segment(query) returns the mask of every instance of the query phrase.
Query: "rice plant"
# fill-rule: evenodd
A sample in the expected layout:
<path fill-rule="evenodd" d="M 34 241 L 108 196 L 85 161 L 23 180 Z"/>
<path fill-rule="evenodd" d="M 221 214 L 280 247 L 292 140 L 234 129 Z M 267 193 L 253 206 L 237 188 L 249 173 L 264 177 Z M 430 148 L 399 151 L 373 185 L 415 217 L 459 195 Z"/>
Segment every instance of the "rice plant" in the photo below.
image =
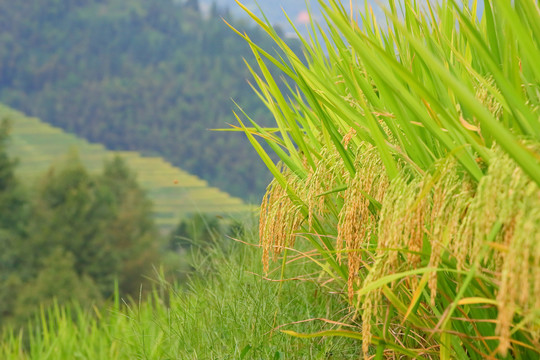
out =
<path fill-rule="evenodd" d="M 238 3 L 274 40 L 281 52 L 274 54 L 253 42 L 247 34 L 236 31 L 250 44 L 259 68 L 251 67 L 254 89 L 276 120 L 275 128 L 262 128 L 240 109 L 236 115 L 241 127 L 274 176 L 261 205 L 260 233 L 265 270 L 269 270 L 270 259 L 280 257 L 284 268 L 295 240 L 309 243 L 309 258 L 321 268 L 320 282 L 330 291 L 341 293 L 348 309 L 350 324 L 360 323 L 355 331 L 335 330 L 313 334 L 288 333 L 301 337 L 344 336 L 360 340 L 364 357 L 387 358 L 505 358 L 532 359 L 540 356 L 540 120 L 540 11 L 536 0 L 486 0 L 480 17 L 477 1 L 388 1 L 382 25 L 368 4 L 360 14 L 351 13 L 349 4 L 334 0 L 321 1 L 327 32 L 313 21 L 308 38 L 296 32 L 305 49 L 303 56 L 296 55 L 265 19 L 261 19 Z M 262 139 L 281 160 L 276 165 L 257 139 Z M 272 75 L 271 66 L 281 70 L 282 79 Z M 280 80 L 288 86 L 289 92 L 280 91 Z"/>

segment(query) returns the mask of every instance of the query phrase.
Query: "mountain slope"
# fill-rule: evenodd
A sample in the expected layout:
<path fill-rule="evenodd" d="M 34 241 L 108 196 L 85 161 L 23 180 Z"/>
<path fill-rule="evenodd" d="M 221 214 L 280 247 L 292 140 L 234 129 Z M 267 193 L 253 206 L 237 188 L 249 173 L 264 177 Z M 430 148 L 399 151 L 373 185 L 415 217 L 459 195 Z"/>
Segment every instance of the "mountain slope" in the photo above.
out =
<path fill-rule="evenodd" d="M 215 133 L 207 129 L 228 127 L 227 123 L 237 123 L 231 111 L 236 108 L 231 98 L 257 120 L 269 123 L 270 116 L 246 80 L 252 77 L 241 58 L 253 58 L 249 46 L 222 21 L 220 10 L 203 15 L 183 1 L 179 4 L 169 0 L 34 0 L 16 1 L 0 0 L 0 102 L 22 111 L 91 141 L 101 143 L 113 150 L 132 150 L 153 156 L 158 154 L 174 164 L 237 196 L 259 199 L 270 180 L 270 175 L 263 163 L 257 158 L 245 136 L 237 133 Z M 254 40 L 271 50 L 272 44 L 262 32 L 242 21 L 228 19 L 233 25 L 250 33 Z"/>
<path fill-rule="evenodd" d="M 84 165 L 91 171 L 97 171 L 101 170 L 104 160 L 119 155 L 124 158 L 132 170 L 137 174 L 137 178 L 140 184 L 147 192 L 149 197 L 154 202 L 154 213 L 157 225 L 163 231 L 171 230 L 181 218 L 194 213 L 203 213 L 221 215 L 239 215 L 246 212 L 250 209 L 241 199 L 233 197 L 217 188 L 209 187 L 207 182 L 191 174 L 172 165 L 160 157 L 146 157 L 132 151 L 117 152 L 109 151 L 102 144 L 91 143 L 43 122 L 36 118 L 26 117 L 21 113 L 0 104 L 0 119 L 5 118 L 10 119 L 12 125 L 11 140 L 8 150 L 11 156 L 18 158 L 19 164 L 17 171 L 19 176 L 27 181 L 32 181 L 54 164 L 72 149 L 77 149 L 80 158 Z"/>

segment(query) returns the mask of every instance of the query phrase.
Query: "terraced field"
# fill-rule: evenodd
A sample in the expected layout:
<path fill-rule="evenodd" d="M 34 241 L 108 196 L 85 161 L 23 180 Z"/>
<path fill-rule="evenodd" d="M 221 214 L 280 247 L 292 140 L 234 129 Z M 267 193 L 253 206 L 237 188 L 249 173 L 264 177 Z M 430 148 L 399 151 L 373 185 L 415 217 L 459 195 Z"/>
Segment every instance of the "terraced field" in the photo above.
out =
<path fill-rule="evenodd" d="M 201 213 L 238 217 L 250 211 L 250 207 L 243 203 L 242 199 L 232 197 L 219 189 L 208 186 L 207 182 L 172 165 L 159 157 L 145 157 L 136 152 L 116 152 L 110 151 L 100 144 L 93 144 L 35 118 L 26 117 L 21 113 L 0 104 L 0 119 L 9 118 L 12 124 L 11 139 L 8 149 L 10 155 L 19 158 L 18 175 L 27 181 L 32 181 L 49 168 L 52 164 L 60 162 L 63 158 L 72 148 L 76 148 L 82 161 L 89 171 L 96 172 L 101 170 L 104 160 L 115 155 L 121 155 L 135 173 L 140 184 L 147 192 L 154 205 L 155 220 L 162 231 L 167 231 L 177 224 L 180 219 L 190 214 Z"/>

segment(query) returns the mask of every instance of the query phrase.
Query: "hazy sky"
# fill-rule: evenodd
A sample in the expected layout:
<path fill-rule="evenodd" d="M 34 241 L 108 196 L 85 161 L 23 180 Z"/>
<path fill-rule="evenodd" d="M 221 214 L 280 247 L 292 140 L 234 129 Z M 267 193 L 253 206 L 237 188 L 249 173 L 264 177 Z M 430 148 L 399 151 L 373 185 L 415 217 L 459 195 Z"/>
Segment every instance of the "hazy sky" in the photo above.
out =
<path fill-rule="evenodd" d="M 308 18 L 306 10 L 306 0 L 239 0 L 245 5 L 256 13 L 259 13 L 257 3 L 262 10 L 270 19 L 274 24 L 278 24 L 286 27 L 288 23 L 283 13 L 283 8 L 290 18 L 294 20 L 300 30 L 303 22 L 307 22 Z M 234 0 L 214 0 L 221 6 L 226 6 L 231 10 L 233 14 L 239 15 L 240 14 L 245 15 L 240 7 L 236 4 Z M 341 2 L 348 10 L 352 3 L 352 7 L 357 11 L 362 11 L 365 7 L 365 0 L 341 0 Z M 382 18 L 384 13 L 379 7 L 379 4 L 388 4 L 388 0 L 367 0 L 369 4 L 373 7 L 375 13 Z M 309 2 L 316 20 L 322 21 L 322 16 L 320 14 L 320 7 L 317 0 L 310 0 Z M 209 3 L 213 0 L 200 0 L 201 3 Z M 425 3 L 427 0 L 417 0 L 421 3 Z M 479 3 L 483 3 L 483 0 L 479 0 Z"/>

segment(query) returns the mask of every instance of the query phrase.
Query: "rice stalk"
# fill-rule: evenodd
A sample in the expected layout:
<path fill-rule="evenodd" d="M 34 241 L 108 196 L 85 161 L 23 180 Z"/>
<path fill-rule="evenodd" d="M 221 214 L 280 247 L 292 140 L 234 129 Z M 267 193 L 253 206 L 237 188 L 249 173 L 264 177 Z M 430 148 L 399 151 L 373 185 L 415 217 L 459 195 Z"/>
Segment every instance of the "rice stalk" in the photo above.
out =
<path fill-rule="evenodd" d="M 253 71 L 267 105 L 279 98 L 279 106 L 269 106 L 285 136 L 288 132 L 297 144 L 286 145 L 291 155 L 282 156 L 284 178 L 299 171 L 307 176 L 291 178 L 287 185 L 308 209 L 302 213 L 280 199 L 291 195 L 282 182 L 273 184 L 283 189 L 271 202 L 289 214 L 289 223 L 281 221 L 285 216 L 268 210 L 267 199 L 263 205 L 261 241 L 282 248 L 283 241 L 263 236 L 281 231 L 290 239 L 302 232 L 330 265 L 321 264 L 324 284 L 332 282 L 336 292 L 343 292 L 347 307 L 362 321 L 362 348 L 367 357 L 377 343 L 377 356 L 397 356 L 413 349 L 432 355 L 428 349 L 437 349 L 440 358 L 526 357 L 538 355 L 539 300 L 539 251 L 540 167 L 539 78 L 536 62 L 540 57 L 540 43 L 531 35 L 540 33 L 540 10 L 534 0 L 486 2 L 483 17 L 476 17 L 476 4 L 461 4 L 448 0 L 436 5 L 428 1 L 426 11 L 413 1 L 391 1 L 385 11 L 388 28 L 381 29 L 373 13 L 360 14 L 361 21 L 355 22 L 338 0 L 321 1 L 329 31 L 310 34 L 310 41 L 300 38 L 307 50 L 302 61 L 270 27 L 244 8 L 274 39 L 288 59 L 284 61 L 264 52 L 266 58 L 283 70 L 294 82 L 288 102 L 283 102 L 284 94 L 273 94 L 274 80 L 270 78 L 264 60 L 257 63 L 269 81 L 268 85 Z M 304 159 L 301 169 L 289 167 L 290 158 Z M 294 124 L 289 132 L 283 123 Z M 400 345 L 385 349 L 385 343 Z M 257 46 L 245 35 L 252 48 Z M 324 238 L 324 247 L 316 241 Z"/>

